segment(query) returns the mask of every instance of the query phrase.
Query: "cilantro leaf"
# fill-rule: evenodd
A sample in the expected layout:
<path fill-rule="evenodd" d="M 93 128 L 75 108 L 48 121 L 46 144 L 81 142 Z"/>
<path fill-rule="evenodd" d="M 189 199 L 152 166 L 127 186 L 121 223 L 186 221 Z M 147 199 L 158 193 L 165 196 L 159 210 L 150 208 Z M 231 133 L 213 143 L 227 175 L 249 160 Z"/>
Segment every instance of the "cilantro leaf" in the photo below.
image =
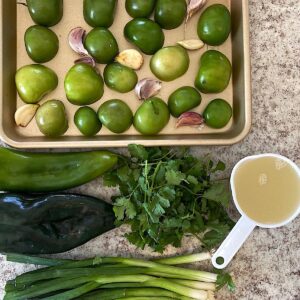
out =
<path fill-rule="evenodd" d="M 114 210 L 116 218 L 120 221 L 120 220 L 124 219 L 125 215 L 130 219 L 133 219 L 136 215 L 137 213 L 134 205 L 130 200 L 130 199 L 123 197 L 119 197 L 121 198 L 117 198 L 114 204 Z"/>
<path fill-rule="evenodd" d="M 129 146 L 128 144 L 128 149 L 130 153 L 131 157 L 136 158 L 139 160 L 143 161 L 148 159 L 148 153 L 146 149 L 141 145 L 134 144 L 130 144 Z"/>
<path fill-rule="evenodd" d="M 208 249 L 212 249 L 215 246 L 220 244 L 225 238 L 228 234 L 230 230 L 230 226 L 226 224 L 220 224 L 213 226 L 209 226 L 209 227 L 211 230 L 206 233 L 205 234 L 202 240 L 202 241 L 204 244 Z"/>
<path fill-rule="evenodd" d="M 227 287 L 230 292 L 234 292 L 236 287 L 230 274 L 228 273 L 220 273 L 217 277 L 217 282 L 216 280 L 217 288 L 218 290 L 225 286 L 227 286 Z"/>
<path fill-rule="evenodd" d="M 226 188 L 225 184 L 221 182 L 216 182 L 218 183 L 213 183 L 205 192 L 203 195 L 203 196 L 205 199 L 217 202 L 223 205 L 223 206 L 227 206 L 229 205 L 230 197 L 229 191 Z"/>
<path fill-rule="evenodd" d="M 185 181 L 186 175 L 179 171 L 176 171 L 172 169 L 170 170 L 168 170 L 165 175 L 166 180 L 169 185 L 180 185 L 180 184 L 184 179 Z"/>
<path fill-rule="evenodd" d="M 104 186 L 111 187 L 115 187 L 119 185 L 119 180 L 115 173 L 111 173 L 107 172 L 103 175 L 103 182 Z"/>
<path fill-rule="evenodd" d="M 196 177 L 192 175 L 188 175 L 187 177 L 187 181 L 191 184 L 195 185 L 199 184 L 199 183 Z"/>
<path fill-rule="evenodd" d="M 223 163 L 225 162 L 219 161 L 218 161 L 216 165 L 212 170 L 212 173 L 214 173 L 218 171 L 224 171 L 226 167 L 227 166 Z"/>
<path fill-rule="evenodd" d="M 179 247 L 184 234 L 192 234 L 197 236 L 207 248 L 212 248 L 222 241 L 233 225 L 224 208 L 229 202 L 228 190 L 223 182 L 212 182 L 211 175 L 215 172 L 224 170 L 225 165 L 220 162 L 216 164 L 207 158 L 197 158 L 187 153 L 187 150 L 182 151 L 174 149 L 159 147 L 146 148 L 139 145 L 130 145 L 128 149 L 131 156 L 123 159 L 119 167 L 104 175 L 104 184 L 111 186 L 119 186 L 120 196 L 114 198 L 114 210 L 116 217 L 116 224 L 120 225 L 126 223 L 131 225 L 131 232 L 125 235 L 128 240 L 138 247 L 143 248 L 147 245 L 160 252 L 164 251 L 165 247 L 170 244 L 175 247 Z"/>

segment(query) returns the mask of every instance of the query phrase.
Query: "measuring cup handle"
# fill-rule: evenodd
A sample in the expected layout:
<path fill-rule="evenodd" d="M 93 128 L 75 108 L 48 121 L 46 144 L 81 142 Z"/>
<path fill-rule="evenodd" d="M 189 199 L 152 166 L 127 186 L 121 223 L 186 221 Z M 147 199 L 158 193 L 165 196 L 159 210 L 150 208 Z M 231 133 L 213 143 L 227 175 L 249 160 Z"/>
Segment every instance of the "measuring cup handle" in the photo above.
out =
<path fill-rule="evenodd" d="M 218 269 L 222 269 L 226 267 L 240 248 L 247 239 L 252 232 L 256 226 L 256 224 L 245 216 L 242 216 L 235 226 L 224 241 L 219 248 L 214 254 L 212 258 L 212 263 L 214 267 Z M 217 262 L 217 258 L 223 258 L 223 263 L 219 264 Z"/>

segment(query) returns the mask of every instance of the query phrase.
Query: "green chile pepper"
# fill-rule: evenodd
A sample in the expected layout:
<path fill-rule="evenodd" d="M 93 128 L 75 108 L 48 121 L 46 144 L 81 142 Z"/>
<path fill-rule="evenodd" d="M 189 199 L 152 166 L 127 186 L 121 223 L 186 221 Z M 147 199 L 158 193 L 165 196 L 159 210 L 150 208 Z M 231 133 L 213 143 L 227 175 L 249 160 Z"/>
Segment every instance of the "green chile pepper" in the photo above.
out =
<path fill-rule="evenodd" d="M 49 100 L 42 104 L 37 111 L 35 118 L 40 131 L 46 136 L 51 137 L 57 137 L 63 135 L 68 129 L 68 121 L 65 109 L 63 102 L 56 100 Z"/>
<path fill-rule="evenodd" d="M 229 10 L 224 5 L 220 4 L 216 4 L 208 7 L 202 14 L 199 19 L 197 29 L 199 38 L 205 43 L 212 46 L 217 46 L 223 44 L 227 39 L 231 31 L 231 16 Z"/>
<path fill-rule="evenodd" d="M 37 103 L 45 96 L 56 88 L 58 84 L 58 78 L 54 71 L 47 67 L 42 65 L 36 64 L 32 64 L 20 68 L 17 72 L 15 78 L 16 87 L 19 94 L 22 100 L 26 103 L 32 104 Z"/>
<path fill-rule="evenodd" d="M 95 59 L 97 63 L 103 64 L 107 64 L 113 61 L 113 59 L 118 55 L 119 51 L 118 45 L 116 40 L 112 33 L 108 29 L 100 27 L 102 28 L 95 28 L 88 33 L 85 39 L 84 43 L 85 47 L 91 56 Z"/>
<path fill-rule="evenodd" d="M 27 6 L 32 19 L 35 23 L 43 26 L 50 27 L 55 25 L 59 23 L 63 16 L 63 0 L 27 0 Z"/>
<path fill-rule="evenodd" d="M 104 27 L 108 28 L 113 24 L 115 15 L 115 12 L 117 4 L 117 0 L 84 0 L 83 7 L 83 12 L 85 21 L 92 27 Z"/>
<path fill-rule="evenodd" d="M 88 137 L 96 135 L 101 129 L 102 125 L 98 118 L 97 114 L 92 108 L 88 107 L 80 107 L 76 112 L 74 116 L 74 122 L 76 126 L 83 135 Z"/>
<path fill-rule="evenodd" d="M 107 151 L 80 152 L 74 153 L 39 153 L 21 152 L 4 148 L 0 148 L 0 190 L 15 192 L 27 192 L 36 193 L 56 191 L 67 189 L 81 185 L 90 181 L 100 176 L 105 172 L 114 167 L 118 160 L 116 155 Z"/>
<path fill-rule="evenodd" d="M 200 66 L 199 71 L 196 77 L 195 86 L 203 93 L 220 93 L 226 89 L 230 81 L 232 69 L 231 64 L 227 57 L 219 51 L 213 50 L 207 50 L 202 56 L 200 60 Z"/>
<path fill-rule="evenodd" d="M 186 0 L 157 0 L 156 6 L 155 9 L 155 21 L 164 29 L 168 29 L 168 30 L 176 28 L 180 26 L 183 22 L 186 16 L 187 11 L 187 7 Z"/>
<path fill-rule="evenodd" d="M 232 109 L 228 102 L 222 99 L 215 99 L 210 102 L 205 109 L 203 115 L 205 122 L 208 126 L 213 128 L 218 129 L 222 128 L 226 126 L 230 120 L 232 116 Z"/>
<path fill-rule="evenodd" d="M 144 135 L 155 135 L 159 133 L 168 123 L 170 118 L 170 115 L 167 104 L 161 99 L 156 97 L 152 97 L 145 101 L 138 109 L 135 114 L 134 119 L 134 125 L 137 131 Z"/>
<path fill-rule="evenodd" d="M 155 7 L 156 1 L 157 0 L 126 0 L 125 6 L 128 13 L 132 18 L 149 18 L 152 13 Z"/>
<path fill-rule="evenodd" d="M 189 86 L 185 86 L 178 89 L 171 94 L 168 100 L 168 106 L 170 111 L 173 116 L 177 118 L 182 114 L 200 105 L 202 98 L 200 94 L 195 88 Z"/>
<path fill-rule="evenodd" d="M 39 25 L 35 25 L 30 27 L 26 30 L 24 38 L 26 50 L 30 58 L 34 61 L 38 63 L 44 63 L 49 61 L 53 59 L 56 55 L 59 49 L 59 41 L 57 35 L 51 30 L 45 27 Z"/>
<path fill-rule="evenodd" d="M 99 108 L 98 112 L 98 116 L 103 125 L 113 132 L 119 134 L 124 132 L 130 128 L 132 124 L 133 120 L 133 114 L 130 108 L 124 101 L 117 99 L 113 99 L 103 103 Z"/>
<path fill-rule="evenodd" d="M 114 213 L 111 205 L 99 199 L 90 196 L 71 194 L 55 194 L 34 196 L 8 193 L 0 194 L 0 251 L 23 254 L 51 254 L 65 252 L 83 244 L 101 234 L 114 228 Z"/>
<path fill-rule="evenodd" d="M 104 80 L 107 86 L 112 89 L 121 93 L 126 93 L 134 89 L 138 81 L 138 77 L 135 71 L 129 68 L 118 63 L 114 63 L 107 65 L 104 70 Z"/>
<path fill-rule="evenodd" d="M 104 92 L 104 83 L 102 78 L 93 67 L 84 63 L 80 63 L 73 66 L 68 72 L 65 78 L 64 85 L 67 98 L 72 104 L 79 105 L 88 105 L 93 103 L 99 100 L 103 96 Z"/>
<path fill-rule="evenodd" d="M 158 24 L 151 20 L 144 18 L 136 18 L 127 23 L 124 29 L 124 35 L 126 39 L 140 49 L 144 53 L 148 55 L 152 55 L 162 48 L 164 44 L 164 38 L 165 40 L 164 34 L 162 30 Z"/>

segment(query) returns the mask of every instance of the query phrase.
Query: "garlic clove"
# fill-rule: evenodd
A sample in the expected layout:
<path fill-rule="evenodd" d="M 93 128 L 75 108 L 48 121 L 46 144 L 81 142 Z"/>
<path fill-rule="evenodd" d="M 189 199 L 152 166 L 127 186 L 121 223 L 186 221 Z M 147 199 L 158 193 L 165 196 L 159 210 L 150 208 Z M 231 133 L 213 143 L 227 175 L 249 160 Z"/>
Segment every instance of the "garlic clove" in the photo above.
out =
<path fill-rule="evenodd" d="M 14 116 L 17 126 L 26 127 L 31 121 L 35 115 L 37 110 L 38 109 L 40 105 L 36 104 L 27 104 L 22 106 L 15 112 L 15 116 Z"/>
<path fill-rule="evenodd" d="M 162 83 L 159 81 L 154 79 L 144 78 L 138 82 L 135 88 L 135 92 L 138 97 L 140 100 L 144 100 L 152 97 L 158 94 L 162 87 Z"/>
<path fill-rule="evenodd" d="M 96 63 L 94 59 L 92 57 L 88 56 L 84 56 L 74 61 L 75 64 L 84 63 L 90 65 L 95 68 L 96 67 Z"/>
<path fill-rule="evenodd" d="M 193 16 L 200 10 L 204 7 L 207 1 L 208 0 L 189 0 L 188 2 L 187 11 L 187 15 L 185 23 L 187 23 L 192 16 Z"/>
<path fill-rule="evenodd" d="M 144 59 L 141 53 L 138 51 L 134 49 L 129 49 L 121 52 L 115 59 L 115 61 L 125 66 L 135 70 L 139 70 L 142 66 L 144 62 Z"/>
<path fill-rule="evenodd" d="M 192 39 L 190 40 L 185 40 L 177 42 L 177 44 L 181 45 L 184 48 L 188 50 L 197 50 L 203 48 L 204 44 L 205 45 L 201 40 L 197 39 Z"/>
<path fill-rule="evenodd" d="M 191 127 L 198 126 L 204 124 L 204 118 L 199 114 L 195 112 L 184 112 L 186 113 L 181 114 L 177 120 L 176 124 L 176 128 L 186 126 L 193 126 Z"/>
<path fill-rule="evenodd" d="M 89 55 L 88 51 L 85 48 L 83 44 L 83 40 L 86 32 L 83 28 L 79 27 L 76 27 L 70 31 L 68 38 L 70 47 L 71 47 L 73 51 L 82 56 Z"/>

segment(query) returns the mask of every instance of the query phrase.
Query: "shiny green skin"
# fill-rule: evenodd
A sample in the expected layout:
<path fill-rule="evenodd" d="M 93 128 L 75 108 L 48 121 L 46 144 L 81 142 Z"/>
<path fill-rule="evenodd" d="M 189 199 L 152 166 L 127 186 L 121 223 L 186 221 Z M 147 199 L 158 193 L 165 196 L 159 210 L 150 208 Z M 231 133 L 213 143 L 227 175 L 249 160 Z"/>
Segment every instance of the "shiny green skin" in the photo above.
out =
<path fill-rule="evenodd" d="M 53 59 L 56 55 L 59 49 L 59 41 L 57 35 L 51 30 L 45 27 L 39 25 L 35 25 L 28 28 L 25 33 L 24 40 L 27 53 L 31 59 L 37 63 L 44 63 L 49 61 Z"/>
<path fill-rule="evenodd" d="M 79 105 L 89 105 L 99 100 L 103 96 L 104 90 L 104 83 L 102 78 L 93 67 L 87 64 L 81 63 L 73 66 L 68 72 L 65 78 L 64 85 L 67 98 L 72 104 Z"/>
<path fill-rule="evenodd" d="M 99 108 L 98 112 L 98 116 L 102 124 L 107 128 L 114 133 L 119 134 L 124 132 L 130 128 L 132 124 L 133 120 L 133 114 L 130 108 L 124 101 L 117 99 L 113 99 L 103 103 Z"/>
<path fill-rule="evenodd" d="M 84 18 L 88 25 L 92 27 L 103 27 L 108 28 L 113 24 L 115 15 L 116 8 L 118 1 L 116 0 L 84 0 L 83 6 L 83 10 Z"/>
<path fill-rule="evenodd" d="M 178 117 L 183 113 L 188 111 L 200 105 L 202 98 L 200 94 L 195 88 L 189 86 L 185 86 L 178 89 L 171 94 L 168 100 L 168 105 L 170 112 L 174 117 Z"/>
<path fill-rule="evenodd" d="M 29 12 L 33 21 L 37 24 L 48 27 L 54 26 L 60 22 L 63 16 L 63 0 L 26 0 Z"/>
<path fill-rule="evenodd" d="M 205 93 L 220 93 L 226 89 L 230 81 L 232 69 L 231 64 L 227 57 L 219 51 L 214 50 L 210 50 L 205 52 L 202 56 L 200 60 L 200 67 L 195 81 L 195 85 L 200 92 Z"/>
<path fill-rule="evenodd" d="M 93 197 L 75 194 L 46 194 L 34 195 L 10 193 L 0 193 L 0 217 L 1 221 L 0 232 L 0 252 L 24 254 L 51 254 L 64 252 L 79 246 L 109 230 L 114 228 L 115 217 L 112 206 L 104 201 Z"/>
<path fill-rule="evenodd" d="M 225 100 L 221 99 L 216 99 L 212 101 L 211 101 L 205 109 L 203 116 L 207 125 L 213 128 L 218 129 L 222 128 L 226 126 L 230 120 L 232 116 L 232 109 L 231 107 Z"/>
<path fill-rule="evenodd" d="M 74 116 L 74 122 L 76 126 L 83 135 L 89 137 L 96 135 L 101 129 L 102 125 L 98 118 L 97 114 L 92 108 L 88 107 L 80 107 L 76 112 Z"/>
<path fill-rule="evenodd" d="M 155 135 L 159 133 L 168 123 L 170 118 L 170 115 L 167 104 L 161 99 L 156 97 L 152 97 L 145 101 L 138 109 L 135 114 L 134 119 L 134 126 L 141 134 L 146 135 Z"/>
<path fill-rule="evenodd" d="M 32 104 L 38 103 L 43 97 L 52 91 L 57 88 L 58 82 L 58 78 L 54 71 L 49 68 L 42 65 L 37 64 L 31 64 L 23 67 L 18 70 L 15 77 L 15 81 L 18 93 L 21 98 L 25 103 Z"/>
<path fill-rule="evenodd" d="M 174 29 L 180 26 L 183 22 L 186 16 L 187 11 L 187 7 L 186 0 L 157 0 L 154 17 L 156 22 L 162 27 L 160 28 L 171 30 L 169 29 Z"/>
<path fill-rule="evenodd" d="M 113 61 L 113 59 L 117 56 L 119 52 L 119 48 L 116 40 L 112 33 L 107 29 L 102 27 L 100 28 L 95 28 L 88 33 L 85 39 L 84 43 L 85 47 L 91 56 L 95 59 L 97 63 L 103 64 L 107 64 Z"/>
<path fill-rule="evenodd" d="M 133 18 L 149 18 L 155 8 L 156 0 L 126 0 L 125 6 L 126 8 L 127 13 Z"/>
<path fill-rule="evenodd" d="M 116 155 L 107 151 L 79 152 L 74 153 L 70 152 L 56 153 L 41 153 L 21 152 L 4 148 L 0 148 L 0 190 L 4 191 L 37 193 L 58 191 L 72 188 L 89 182 L 101 175 L 115 166 L 118 160 Z"/>
<path fill-rule="evenodd" d="M 104 80 L 107 86 L 111 89 L 117 91 L 121 93 L 126 93 L 134 89 L 138 81 L 138 77 L 135 71 L 129 68 L 118 63 L 113 63 L 108 65 L 107 65 L 104 70 Z"/>
<path fill-rule="evenodd" d="M 223 44 L 227 39 L 231 31 L 231 16 L 229 11 L 224 5 L 220 4 L 216 4 L 208 7 L 202 14 L 199 19 L 197 29 L 198 35 L 201 40 L 205 43 L 212 46 L 217 46 Z"/>
<path fill-rule="evenodd" d="M 52 137 L 58 137 L 64 134 L 68 129 L 68 120 L 67 118 L 64 103 L 58 100 L 49 100 L 40 106 L 35 116 L 36 122 L 39 129 L 45 136 Z"/>
<path fill-rule="evenodd" d="M 144 53 L 148 55 L 152 55 L 156 52 L 163 47 L 165 38 L 162 30 L 158 24 L 151 20 L 144 18 L 136 18 L 127 23 L 124 29 L 124 35 L 126 39 L 140 49 Z"/>
<path fill-rule="evenodd" d="M 158 78 L 163 81 L 172 81 L 180 77 L 186 73 L 189 67 L 190 59 L 187 51 L 183 48 L 179 46 L 171 46 L 163 48 L 157 52 L 155 54 L 151 59 L 150 63 L 150 67 L 153 74 Z"/>

